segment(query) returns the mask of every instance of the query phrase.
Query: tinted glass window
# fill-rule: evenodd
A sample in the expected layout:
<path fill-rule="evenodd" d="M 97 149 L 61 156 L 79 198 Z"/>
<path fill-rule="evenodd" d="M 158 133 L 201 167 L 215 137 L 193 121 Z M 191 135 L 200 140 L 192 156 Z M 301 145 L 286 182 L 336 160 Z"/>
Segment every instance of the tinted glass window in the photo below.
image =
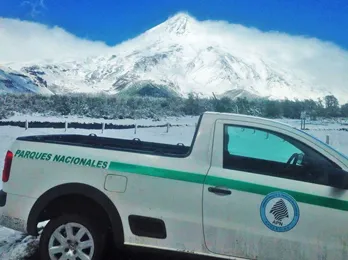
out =
<path fill-rule="evenodd" d="M 328 173 L 334 168 L 341 168 L 327 158 L 308 146 L 294 139 L 284 135 L 270 131 L 254 128 L 229 125 L 225 125 L 223 139 L 224 137 L 223 168 L 274 176 L 321 184 L 328 185 Z"/>
<path fill-rule="evenodd" d="M 228 150 L 230 154 L 240 156 L 259 159 L 268 160 L 278 162 L 286 163 L 291 156 L 295 153 L 303 153 L 302 151 L 292 144 L 276 135 L 262 130 L 247 128 L 228 126 L 227 131 L 229 137 Z"/>

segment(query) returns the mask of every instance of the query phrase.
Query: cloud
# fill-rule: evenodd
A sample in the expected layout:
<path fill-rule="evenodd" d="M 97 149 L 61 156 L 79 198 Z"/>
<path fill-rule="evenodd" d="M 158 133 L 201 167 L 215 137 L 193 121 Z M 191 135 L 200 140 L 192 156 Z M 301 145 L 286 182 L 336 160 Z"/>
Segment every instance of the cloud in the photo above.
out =
<path fill-rule="evenodd" d="M 248 28 L 240 25 L 230 24 L 224 22 L 206 21 L 204 26 L 212 39 L 215 39 L 216 43 L 223 46 L 227 41 L 229 44 L 229 48 L 242 57 L 250 56 L 254 58 L 259 57 L 264 60 L 274 68 L 289 72 L 297 78 L 304 81 L 316 89 L 328 90 L 337 96 L 343 95 L 345 98 L 344 102 L 347 102 L 348 92 L 348 51 L 338 46 L 331 42 L 320 40 L 316 38 L 305 36 L 296 36 L 278 32 L 264 32 L 254 28 Z"/>
<path fill-rule="evenodd" d="M 52 59 L 57 60 L 62 60 L 72 58 L 84 57 L 94 55 L 99 55 L 110 49 L 105 43 L 98 41 L 92 41 L 80 38 L 77 37 L 61 28 L 56 26 L 50 27 L 37 23 L 5 18 L 0 18 L 0 63 L 19 62 L 28 62 L 42 60 L 48 60 Z"/>
<path fill-rule="evenodd" d="M 45 0 L 24 0 L 26 1 L 22 1 L 21 5 L 24 6 L 29 6 L 30 8 L 30 15 L 33 17 L 37 16 L 36 15 L 41 13 L 40 9 L 46 9 Z"/>

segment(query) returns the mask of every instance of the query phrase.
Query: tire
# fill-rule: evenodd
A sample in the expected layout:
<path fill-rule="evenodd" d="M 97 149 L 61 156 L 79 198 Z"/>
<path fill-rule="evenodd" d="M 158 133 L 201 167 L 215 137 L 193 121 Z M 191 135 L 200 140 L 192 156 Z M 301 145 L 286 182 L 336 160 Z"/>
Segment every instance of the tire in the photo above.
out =
<path fill-rule="evenodd" d="M 65 214 L 61 216 L 50 220 L 43 230 L 40 239 L 39 252 L 41 260 L 83 260 L 87 259 L 94 260 L 100 260 L 103 258 L 105 245 L 106 231 L 100 228 L 97 222 L 83 216 L 70 214 Z M 83 258 L 84 254 L 91 258 Z"/>

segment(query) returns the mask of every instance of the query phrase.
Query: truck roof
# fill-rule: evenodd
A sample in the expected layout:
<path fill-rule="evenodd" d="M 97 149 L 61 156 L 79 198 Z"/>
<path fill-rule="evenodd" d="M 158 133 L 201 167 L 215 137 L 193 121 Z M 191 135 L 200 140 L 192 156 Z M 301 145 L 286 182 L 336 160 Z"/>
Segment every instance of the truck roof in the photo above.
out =
<path fill-rule="evenodd" d="M 203 113 L 203 117 L 206 118 L 217 120 L 218 119 L 232 119 L 234 120 L 243 119 L 244 122 L 246 119 L 250 119 L 250 121 L 262 122 L 267 122 L 267 124 L 275 124 L 279 126 L 280 125 L 289 128 L 289 127 L 293 129 L 294 127 L 289 124 L 284 123 L 276 120 L 274 119 L 265 118 L 261 117 L 248 115 L 242 114 L 231 113 L 227 113 L 215 112 L 208 111 Z"/>

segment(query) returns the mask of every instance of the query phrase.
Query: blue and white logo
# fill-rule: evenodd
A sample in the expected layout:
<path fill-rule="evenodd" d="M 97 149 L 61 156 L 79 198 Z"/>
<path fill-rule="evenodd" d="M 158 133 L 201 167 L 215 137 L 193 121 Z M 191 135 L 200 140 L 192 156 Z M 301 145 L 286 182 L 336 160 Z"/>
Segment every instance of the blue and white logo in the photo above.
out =
<path fill-rule="evenodd" d="M 260 207 L 260 212 L 261 218 L 264 224 L 271 230 L 277 232 L 285 232 L 289 231 L 295 227 L 299 220 L 300 214 L 299 208 L 297 203 L 293 197 L 288 194 L 283 192 L 277 191 L 278 192 L 273 192 L 267 195 L 263 200 Z"/>

